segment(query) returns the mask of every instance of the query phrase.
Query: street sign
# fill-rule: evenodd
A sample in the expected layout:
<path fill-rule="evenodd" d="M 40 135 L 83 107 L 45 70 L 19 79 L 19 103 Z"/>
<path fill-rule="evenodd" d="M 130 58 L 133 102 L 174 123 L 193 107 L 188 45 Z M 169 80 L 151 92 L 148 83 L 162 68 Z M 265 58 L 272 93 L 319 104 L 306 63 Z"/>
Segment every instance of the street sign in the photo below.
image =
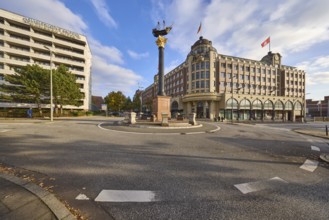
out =
<path fill-rule="evenodd" d="M 107 104 L 102 104 L 101 107 L 102 110 L 107 111 Z"/>

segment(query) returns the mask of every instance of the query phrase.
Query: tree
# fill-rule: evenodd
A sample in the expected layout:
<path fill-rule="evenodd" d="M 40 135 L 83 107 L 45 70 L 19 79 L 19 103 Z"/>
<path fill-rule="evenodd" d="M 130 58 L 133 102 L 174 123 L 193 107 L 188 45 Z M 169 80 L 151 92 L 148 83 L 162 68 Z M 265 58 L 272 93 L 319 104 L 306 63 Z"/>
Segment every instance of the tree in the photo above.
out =
<path fill-rule="evenodd" d="M 71 73 L 68 69 L 68 68 L 63 65 L 59 65 L 57 69 L 53 71 L 53 94 L 55 106 L 59 105 L 61 110 L 61 114 L 62 114 L 62 110 L 64 105 L 72 105 L 77 106 L 81 105 L 81 99 L 85 98 L 84 97 L 84 96 L 80 91 L 79 85 L 76 83 L 76 79 L 75 75 Z"/>
<path fill-rule="evenodd" d="M 108 105 L 108 109 L 110 109 L 112 111 L 121 111 L 123 109 L 126 99 L 126 98 L 121 91 L 116 92 L 112 91 L 104 98 L 105 103 Z"/>
<path fill-rule="evenodd" d="M 5 75 L 5 79 L 6 83 L 1 84 L 0 87 L 1 95 L 1 99 L 7 101 L 23 103 L 34 103 L 37 105 L 40 115 L 42 115 L 41 105 L 48 96 L 49 98 L 49 76 L 46 70 L 41 67 L 37 65 L 27 65 L 27 66 L 15 69 L 15 74 L 11 75 Z"/>
<path fill-rule="evenodd" d="M 50 103 L 50 70 L 47 70 L 37 65 L 27 65 L 27 66 L 15 69 L 15 74 L 11 75 L 6 75 L 5 78 L 6 83 L 0 84 L 0 100 L 23 103 L 35 103 L 39 110 L 40 115 L 42 116 L 41 104 L 46 103 Z M 77 106 L 81 105 L 81 100 L 85 97 L 80 91 L 79 85 L 77 84 L 75 75 L 68 71 L 68 68 L 61 64 L 56 70 L 53 70 L 53 97 L 55 106 L 59 105 L 62 111 L 63 105 L 72 105 Z"/>
<path fill-rule="evenodd" d="M 133 98 L 132 105 L 134 110 L 137 111 L 135 110 L 140 111 L 141 109 L 141 91 L 137 91 L 134 96 Z"/>
<path fill-rule="evenodd" d="M 128 95 L 128 98 L 126 98 L 124 108 L 126 111 L 133 111 L 134 110 L 133 107 L 133 102 L 132 102 L 130 97 Z"/>

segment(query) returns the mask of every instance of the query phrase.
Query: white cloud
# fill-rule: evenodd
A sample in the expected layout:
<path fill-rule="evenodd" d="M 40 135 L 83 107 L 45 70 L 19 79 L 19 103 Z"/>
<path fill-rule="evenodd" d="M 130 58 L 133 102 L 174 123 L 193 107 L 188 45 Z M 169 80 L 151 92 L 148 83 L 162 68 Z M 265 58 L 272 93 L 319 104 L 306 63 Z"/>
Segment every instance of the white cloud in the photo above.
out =
<path fill-rule="evenodd" d="M 134 92 L 131 88 L 136 86 L 142 77 L 133 72 L 133 71 L 120 66 L 108 63 L 104 58 L 96 55 L 93 55 L 93 72 L 98 74 L 93 74 L 93 91 L 97 94 L 101 94 L 104 96 L 111 91 L 121 91 L 125 94 L 130 94 Z"/>
<path fill-rule="evenodd" d="M 95 9 L 100 20 L 101 21 L 106 25 L 109 27 L 113 27 L 115 28 L 118 26 L 116 22 L 112 17 L 109 12 L 109 10 L 105 0 L 91 0 L 91 2 Z"/>
<path fill-rule="evenodd" d="M 88 38 L 93 55 L 95 55 L 94 54 L 104 58 L 104 60 L 110 63 L 122 64 L 124 63 L 123 56 L 120 50 L 114 47 L 104 45 L 95 39 L 91 36 Z"/>
<path fill-rule="evenodd" d="M 142 53 L 138 53 L 134 51 L 130 50 L 127 51 L 127 52 L 130 57 L 137 60 L 140 59 L 145 58 L 149 56 L 149 53 L 147 52 Z"/>
<path fill-rule="evenodd" d="M 320 56 L 322 57 L 317 57 L 310 59 L 311 60 L 301 62 L 297 64 L 297 68 L 305 70 L 307 78 L 306 81 L 308 86 L 309 85 L 320 85 L 329 84 L 329 56 Z"/>

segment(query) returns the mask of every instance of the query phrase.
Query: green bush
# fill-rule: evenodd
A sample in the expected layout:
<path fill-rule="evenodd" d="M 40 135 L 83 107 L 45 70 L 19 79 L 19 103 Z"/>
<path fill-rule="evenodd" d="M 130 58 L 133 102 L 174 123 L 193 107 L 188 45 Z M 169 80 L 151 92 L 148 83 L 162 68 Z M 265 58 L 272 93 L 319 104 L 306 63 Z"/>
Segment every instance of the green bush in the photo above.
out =
<path fill-rule="evenodd" d="M 86 114 L 87 116 L 91 116 L 94 115 L 94 112 L 90 111 L 87 111 Z"/>

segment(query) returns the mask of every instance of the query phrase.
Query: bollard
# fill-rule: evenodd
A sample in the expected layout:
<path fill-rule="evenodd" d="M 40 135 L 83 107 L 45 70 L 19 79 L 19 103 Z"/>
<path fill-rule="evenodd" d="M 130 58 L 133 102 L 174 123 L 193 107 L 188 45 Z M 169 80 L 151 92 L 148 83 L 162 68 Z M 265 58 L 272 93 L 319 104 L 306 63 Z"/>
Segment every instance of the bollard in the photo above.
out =
<path fill-rule="evenodd" d="M 326 136 L 328 136 L 328 126 L 326 124 Z"/>

